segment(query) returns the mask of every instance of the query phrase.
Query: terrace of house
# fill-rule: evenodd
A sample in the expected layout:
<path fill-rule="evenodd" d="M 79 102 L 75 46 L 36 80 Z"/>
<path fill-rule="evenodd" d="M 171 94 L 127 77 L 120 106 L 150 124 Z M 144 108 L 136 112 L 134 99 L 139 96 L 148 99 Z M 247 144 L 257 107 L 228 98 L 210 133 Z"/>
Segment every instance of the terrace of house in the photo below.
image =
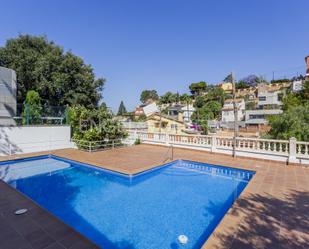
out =
<path fill-rule="evenodd" d="M 174 159 L 184 159 L 257 171 L 255 175 L 204 245 L 203 248 L 214 249 L 268 248 L 280 248 L 284 249 L 309 248 L 309 211 L 309 167 L 285 165 L 284 163 L 264 160 L 259 160 L 244 158 L 233 158 L 227 155 L 217 154 L 193 150 L 174 148 Z M 53 152 L 55 155 L 128 174 L 134 174 L 163 164 L 172 154 L 165 146 L 139 145 L 130 147 L 119 148 L 114 150 L 102 151 L 90 153 L 72 149 L 58 150 Z M 8 201 L 11 208 L 18 208 L 14 204 L 16 197 L 16 203 L 22 202 L 26 198 L 19 195 L 11 200 L 2 194 L 0 208 L 0 218 L 6 220 L 6 223 L 0 223 L 0 232 L 5 226 L 16 227 L 17 218 L 11 219 L 4 218 Z M 2 193 L 11 192 L 18 193 L 1 182 L 0 187 Z M 35 210 L 39 209 L 42 214 L 46 212 L 49 220 L 51 215 L 35 205 Z M 37 155 L 43 153 L 35 153 L 17 157 L 23 157 Z M 61 243 L 55 239 L 52 243 Z M 82 239 L 79 234 L 77 241 Z M 0 160 L 6 160 L 10 158 L 1 158 Z M 90 243 L 87 248 L 93 248 Z M 27 240 L 26 236 L 22 237 Z"/>

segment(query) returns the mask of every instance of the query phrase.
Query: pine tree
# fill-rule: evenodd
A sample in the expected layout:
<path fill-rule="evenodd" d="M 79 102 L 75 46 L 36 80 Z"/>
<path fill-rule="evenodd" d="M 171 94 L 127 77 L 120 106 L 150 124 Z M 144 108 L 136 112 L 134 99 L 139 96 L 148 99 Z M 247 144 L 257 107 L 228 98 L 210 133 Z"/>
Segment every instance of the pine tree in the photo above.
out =
<path fill-rule="evenodd" d="M 127 113 L 126 107 L 125 106 L 123 102 L 124 101 L 121 101 L 120 106 L 119 106 L 117 115 L 120 116 L 125 115 L 123 114 Z"/>

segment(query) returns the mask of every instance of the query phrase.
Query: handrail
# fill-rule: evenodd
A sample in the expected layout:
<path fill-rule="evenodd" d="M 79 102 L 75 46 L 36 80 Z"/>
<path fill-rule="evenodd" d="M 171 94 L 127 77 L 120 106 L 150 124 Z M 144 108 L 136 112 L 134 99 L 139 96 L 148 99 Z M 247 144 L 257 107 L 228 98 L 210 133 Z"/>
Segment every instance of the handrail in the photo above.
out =
<path fill-rule="evenodd" d="M 309 160 L 309 142 L 298 141 L 294 138 L 290 138 L 289 140 L 282 140 L 258 138 L 254 138 L 236 137 L 235 149 L 237 154 L 249 157 L 268 158 L 276 160 L 286 160 L 287 162 L 298 163 L 304 163 L 300 159 Z M 129 132 L 130 138 L 135 139 L 139 138 L 141 142 L 153 144 L 158 144 L 166 146 L 174 145 L 176 147 L 181 147 L 183 148 L 207 150 L 213 152 L 232 154 L 234 144 L 233 137 L 221 136 L 198 135 L 184 134 L 150 133 L 142 131 L 135 131 L 133 132 Z"/>

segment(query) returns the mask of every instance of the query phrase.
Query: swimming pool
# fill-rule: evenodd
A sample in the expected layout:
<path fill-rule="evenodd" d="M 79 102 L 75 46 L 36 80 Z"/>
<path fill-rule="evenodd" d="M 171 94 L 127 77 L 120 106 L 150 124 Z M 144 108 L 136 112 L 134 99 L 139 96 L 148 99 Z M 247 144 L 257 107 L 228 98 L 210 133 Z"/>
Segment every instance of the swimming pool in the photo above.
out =
<path fill-rule="evenodd" d="M 145 248 L 149 249 L 154 248 L 200 248 L 253 176 L 255 172 L 182 160 L 175 161 L 162 166 L 133 176 L 129 176 L 54 156 L 41 156 L 32 158 L 5 162 L 0 163 L 0 178 L 30 198 L 100 246 L 106 248 L 127 248 L 134 249 Z M 187 236 L 188 240 L 187 244 L 181 245 L 178 239 L 179 234 Z"/>

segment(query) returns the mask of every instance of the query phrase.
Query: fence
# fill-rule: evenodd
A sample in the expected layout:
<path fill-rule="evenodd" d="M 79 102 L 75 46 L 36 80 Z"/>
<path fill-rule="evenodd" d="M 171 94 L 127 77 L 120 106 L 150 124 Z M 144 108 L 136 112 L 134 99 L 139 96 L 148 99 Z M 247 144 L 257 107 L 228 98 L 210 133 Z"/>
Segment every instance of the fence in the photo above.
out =
<path fill-rule="evenodd" d="M 94 141 L 78 140 L 74 139 L 73 138 L 72 143 L 73 141 L 78 149 L 90 152 L 94 152 L 96 151 L 112 149 L 120 147 L 126 146 L 129 144 L 124 141 L 120 139 L 116 140 L 108 140 Z"/>
<path fill-rule="evenodd" d="M 256 158 L 281 161 L 292 163 L 309 164 L 309 142 L 301 142 L 292 137 L 290 140 L 275 140 L 265 139 L 249 138 L 237 137 L 235 140 L 235 151 L 237 156 L 251 157 Z M 137 131 L 135 132 L 129 132 L 129 138 L 132 140 L 139 139 L 142 143 L 163 145 L 166 146 L 171 146 L 182 148 L 194 149 L 227 154 L 233 154 L 234 141 L 232 137 L 223 137 L 200 135 L 181 135 L 157 133 L 150 133 Z"/>

